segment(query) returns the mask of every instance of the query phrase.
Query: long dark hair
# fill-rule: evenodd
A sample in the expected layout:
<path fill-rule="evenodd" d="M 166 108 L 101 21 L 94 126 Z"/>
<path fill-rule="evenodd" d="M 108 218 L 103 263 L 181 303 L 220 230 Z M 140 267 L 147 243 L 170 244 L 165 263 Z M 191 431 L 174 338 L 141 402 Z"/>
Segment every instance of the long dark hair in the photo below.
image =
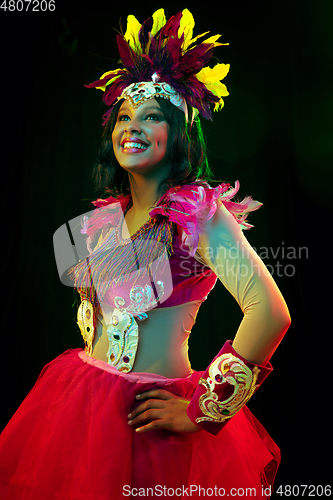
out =
<path fill-rule="evenodd" d="M 194 118 L 192 125 L 192 109 L 190 109 L 187 124 L 184 112 L 178 109 L 166 99 L 157 97 L 156 100 L 159 104 L 167 122 L 170 128 L 170 137 L 169 135 L 171 170 L 168 178 L 161 181 L 159 188 L 162 189 L 190 183 L 198 180 L 211 182 L 213 175 L 208 163 L 205 141 L 199 117 Z M 114 154 L 112 142 L 112 135 L 116 122 L 119 110 L 123 100 L 121 100 L 114 107 L 103 132 L 101 147 L 91 175 L 95 191 L 114 196 L 129 193 L 129 185 L 128 174 L 119 164 Z"/>

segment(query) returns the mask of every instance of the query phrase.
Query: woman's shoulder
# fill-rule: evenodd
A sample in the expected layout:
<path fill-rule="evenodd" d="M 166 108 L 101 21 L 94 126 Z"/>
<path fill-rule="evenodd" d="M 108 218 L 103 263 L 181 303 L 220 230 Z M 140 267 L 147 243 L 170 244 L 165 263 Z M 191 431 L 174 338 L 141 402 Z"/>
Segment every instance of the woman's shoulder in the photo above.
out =
<path fill-rule="evenodd" d="M 188 184 L 182 185 L 170 188 L 163 196 L 156 207 L 150 212 L 150 216 L 163 215 L 173 222 L 180 226 L 183 232 L 183 239 L 186 244 L 191 247 L 191 254 L 194 254 L 197 248 L 199 240 L 199 235 L 204 232 L 207 226 L 207 222 L 214 217 L 217 212 L 227 210 L 236 220 L 242 229 L 248 229 L 252 227 L 246 220 L 249 213 L 259 208 L 263 203 L 253 200 L 251 196 L 247 196 L 241 201 L 235 201 L 234 197 L 239 192 L 240 184 L 238 180 L 233 188 L 228 182 L 223 182 L 214 187 L 203 181 L 199 180 Z"/>

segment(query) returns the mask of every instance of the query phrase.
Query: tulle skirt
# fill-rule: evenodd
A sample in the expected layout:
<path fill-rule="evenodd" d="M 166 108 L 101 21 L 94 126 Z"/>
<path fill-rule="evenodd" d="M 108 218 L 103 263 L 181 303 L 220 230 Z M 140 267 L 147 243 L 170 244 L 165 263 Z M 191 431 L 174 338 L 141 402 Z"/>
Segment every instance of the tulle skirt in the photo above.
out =
<path fill-rule="evenodd" d="M 189 377 L 172 379 L 149 373 L 121 373 L 106 363 L 89 358 L 80 348 L 67 351 L 45 366 L 35 385 L 0 436 L 0 500 L 113 500 L 142 497 L 161 498 L 243 497 L 268 498 L 280 460 L 279 449 L 262 426 L 246 407 L 237 413 L 216 437 L 204 431 L 196 433 L 176 433 L 165 430 L 155 430 L 142 434 L 134 432 L 127 422 L 136 395 L 155 388 L 165 389 L 179 396 L 190 399 L 195 390 L 202 372 L 193 372 Z"/>

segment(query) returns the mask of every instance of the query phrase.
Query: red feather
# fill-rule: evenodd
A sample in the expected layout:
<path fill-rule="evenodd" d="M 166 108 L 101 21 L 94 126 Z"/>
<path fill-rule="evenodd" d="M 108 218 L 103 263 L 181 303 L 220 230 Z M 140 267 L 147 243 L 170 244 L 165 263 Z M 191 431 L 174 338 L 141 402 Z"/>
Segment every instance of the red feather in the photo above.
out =
<path fill-rule="evenodd" d="M 131 69 L 135 67 L 135 61 L 136 57 L 134 52 L 130 47 L 126 41 L 122 36 L 118 34 L 117 37 L 117 42 L 120 56 L 123 63 L 126 68 Z"/>

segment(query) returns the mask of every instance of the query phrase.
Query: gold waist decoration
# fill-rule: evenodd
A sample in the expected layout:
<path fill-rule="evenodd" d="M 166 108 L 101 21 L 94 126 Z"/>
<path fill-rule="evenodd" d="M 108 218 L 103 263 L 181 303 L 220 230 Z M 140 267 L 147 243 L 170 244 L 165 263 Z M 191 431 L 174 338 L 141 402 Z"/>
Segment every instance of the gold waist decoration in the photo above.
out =
<path fill-rule="evenodd" d="M 81 332 L 81 334 L 84 340 L 86 348 L 86 352 L 90 357 L 92 354 L 92 346 L 94 335 L 95 328 L 94 321 L 94 310 L 92 305 L 89 300 L 82 300 L 79 308 L 77 314 L 77 322 Z"/>
<path fill-rule="evenodd" d="M 125 300 L 121 297 L 115 297 L 114 302 L 116 307 L 108 312 L 102 308 L 102 318 L 101 322 L 106 329 L 109 343 L 109 347 L 106 354 L 108 363 L 117 369 L 122 372 L 127 372 L 132 371 L 137 351 L 139 339 L 139 331 L 138 324 L 135 318 L 142 321 L 148 318 L 147 311 L 155 307 L 164 293 L 164 286 L 162 281 L 157 281 L 158 297 L 155 298 L 152 287 L 148 285 L 144 287 L 136 286 L 131 289 L 130 294 L 131 301 L 128 307 L 124 308 Z M 94 311 L 93 306 L 89 300 L 82 300 L 77 315 L 77 322 L 86 346 L 86 353 L 92 357 L 92 347 L 94 336 L 95 327 L 94 322 Z"/>

